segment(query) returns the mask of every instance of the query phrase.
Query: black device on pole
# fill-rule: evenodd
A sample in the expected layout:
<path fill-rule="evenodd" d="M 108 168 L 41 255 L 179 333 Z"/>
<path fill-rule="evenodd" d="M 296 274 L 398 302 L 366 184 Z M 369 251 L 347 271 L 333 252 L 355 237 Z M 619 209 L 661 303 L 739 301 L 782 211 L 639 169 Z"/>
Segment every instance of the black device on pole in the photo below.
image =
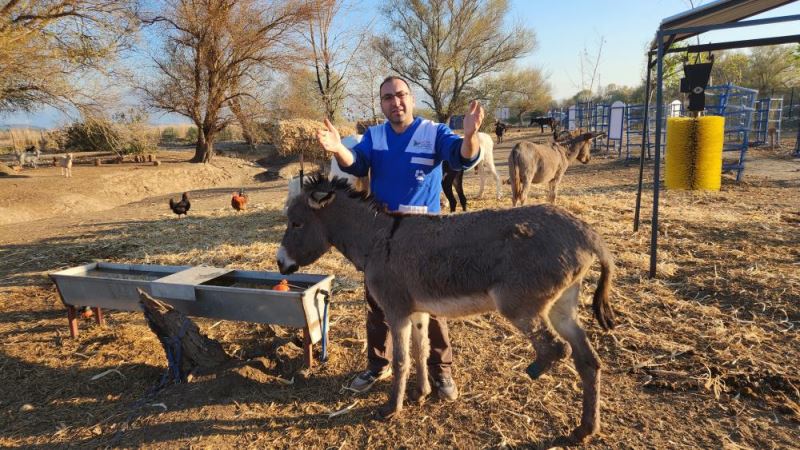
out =
<path fill-rule="evenodd" d="M 696 64 L 685 64 L 684 69 L 685 77 L 680 80 L 680 92 L 688 94 L 689 100 L 688 110 L 695 112 L 703 111 L 705 106 L 705 89 L 709 80 L 713 63 L 713 54 L 709 62 Z"/>

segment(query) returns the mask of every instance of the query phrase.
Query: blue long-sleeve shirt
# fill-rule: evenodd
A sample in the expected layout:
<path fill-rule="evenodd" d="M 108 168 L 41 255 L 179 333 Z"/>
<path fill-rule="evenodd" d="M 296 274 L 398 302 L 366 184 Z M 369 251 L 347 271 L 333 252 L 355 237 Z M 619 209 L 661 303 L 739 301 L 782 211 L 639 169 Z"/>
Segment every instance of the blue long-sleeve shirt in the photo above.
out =
<path fill-rule="evenodd" d="M 440 198 L 442 175 L 442 162 L 446 160 L 452 170 L 467 170 L 475 166 L 480 158 L 480 152 L 473 160 L 465 160 L 460 154 L 463 138 L 453 133 L 446 125 L 424 120 L 418 117 L 412 123 L 403 133 L 397 134 L 388 122 L 370 128 L 359 143 L 352 148 L 354 162 L 351 166 L 341 169 L 345 172 L 357 176 L 366 176 L 371 169 L 371 192 L 378 202 L 382 203 L 391 211 L 422 213 L 438 213 L 440 209 Z"/>

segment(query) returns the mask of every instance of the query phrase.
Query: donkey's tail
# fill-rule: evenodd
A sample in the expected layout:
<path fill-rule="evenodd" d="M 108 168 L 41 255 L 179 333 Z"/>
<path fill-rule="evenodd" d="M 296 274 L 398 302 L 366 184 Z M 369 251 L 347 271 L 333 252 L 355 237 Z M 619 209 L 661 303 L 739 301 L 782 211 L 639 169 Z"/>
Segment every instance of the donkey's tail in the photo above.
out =
<path fill-rule="evenodd" d="M 516 144 L 510 153 L 509 162 L 509 175 L 512 192 L 512 200 L 516 202 L 517 199 L 521 197 L 521 190 L 522 192 L 521 184 L 520 163 L 519 159 L 520 155 L 519 150 L 519 144 Z"/>
<path fill-rule="evenodd" d="M 614 328 L 614 314 L 609 303 L 609 296 L 615 269 L 613 257 L 600 237 L 596 235 L 595 242 L 595 252 L 598 257 L 601 267 L 601 272 L 597 288 L 594 294 L 592 305 L 595 317 L 601 327 L 605 330 L 609 330 Z"/>

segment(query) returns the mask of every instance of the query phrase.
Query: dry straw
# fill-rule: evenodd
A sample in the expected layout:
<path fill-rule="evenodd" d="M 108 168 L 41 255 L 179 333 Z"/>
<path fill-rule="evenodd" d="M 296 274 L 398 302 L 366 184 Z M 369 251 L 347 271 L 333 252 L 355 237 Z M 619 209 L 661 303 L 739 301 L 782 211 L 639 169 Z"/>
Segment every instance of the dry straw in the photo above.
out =
<path fill-rule="evenodd" d="M 110 313 L 108 328 L 86 326 L 79 340 L 69 340 L 62 305 L 42 273 L 100 258 L 118 262 L 200 265 L 276 271 L 275 256 L 285 225 L 281 196 L 253 198 L 253 211 L 234 216 L 226 193 L 202 198 L 204 202 L 220 201 L 220 209 L 196 213 L 178 222 L 160 208 L 132 219 L 120 208 L 121 218 L 65 226 L 63 235 L 6 246 L 0 250 L 0 303 L 2 346 L 0 397 L 6 414 L 0 421 L 2 446 L 107 446 L 118 431 L 125 430 L 116 446 L 311 448 L 547 448 L 561 444 L 553 439 L 577 425 L 581 387 L 570 361 L 558 365 L 551 373 L 534 383 L 523 372 L 534 356 L 530 343 L 499 316 L 492 314 L 450 321 L 455 357 L 454 375 L 462 395 L 454 404 L 432 400 L 422 405 L 411 404 L 391 424 L 372 420 L 373 410 L 388 398 L 389 384 L 382 382 L 366 395 L 339 392 L 365 364 L 365 305 L 360 274 L 335 250 L 304 271 L 335 274 L 329 362 L 309 379 L 282 383 L 296 375 L 302 360 L 297 331 L 248 323 L 197 320 L 202 330 L 224 344 L 226 351 L 246 364 L 242 368 L 177 385 L 142 404 L 143 395 L 158 380 L 166 365 L 161 346 L 138 313 Z M 662 198 L 659 279 L 647 279 L 649 232 L 630 232 L 637 166 L 595 157 L 588 166 L 571 167 L 563 181 L 559 204 L 592 224 L 606 239 L 617 259 L 618 273 L 611 300 L 620 324 L 612 333 L 602 333 L 585 306 L 579 314 L 604 365 L 601 409 L 603 430 L 589 448 L 795 447 L 800 419 L 797 332 L 800 327 L 800 272 L 798 268 L 797 205 L 781 182 L 752 176 L 737 184 L 725 177 L 721 192 L 670 191 Z M 502 200 L 470 198 L 472 209 L 509 207 L 508 191 Z M 596 284 L 597 271 L 590 272 L 582 297 L 587 301 Z M 477 191 L 477 176 L 467 174 L 464 187 L 471 198 Z M 86 380 L 111 369 L 116 371 L 92 382 Z M 265 190 L 281 191 L 283 180 Z M 539 202 L 545 194 L 539 190 L 531 201 Z M 18 412 L 27 403 L 36 409 Z"/>

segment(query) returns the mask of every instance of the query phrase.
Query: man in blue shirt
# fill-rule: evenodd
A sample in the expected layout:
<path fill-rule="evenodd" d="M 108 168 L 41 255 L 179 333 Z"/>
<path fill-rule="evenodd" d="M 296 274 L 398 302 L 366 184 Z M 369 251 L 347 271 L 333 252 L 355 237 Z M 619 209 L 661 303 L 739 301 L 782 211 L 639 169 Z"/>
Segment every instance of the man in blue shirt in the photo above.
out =
<path fill-rule="evenodd" d="M 480 154 L 478 132 L 485 112 L 479 102 L 472 101 L 464 118 L 464 138 L 454 134 L 447 126 L 413 116 L 415 102 L 407 82 L 401 78 L 392 76 L 385 78 L 380 87 L 381 109 L 387 119 L 386 123 L 369 128 L 360 143 L 349 150 L 344 146 L 336 128 L 326 119 L 326 130 L 320 130 L 317 137 L 324 149 L 332 153 L 343 171 L 356 176 L 370 175 L 371 194 L 390 211 L 408 213 L 439 213 L 443 160 L 454 170 L 468 170 L 477 164 Z M 359 392 L 367 392 L 375 382 L 391 375 L 391 338 L 383 313 L 368 292 L 365 293 L 368 305 L 367 328 L 368 368 L 353 380 L 349 389 Z M 430 347 L 429 370 L 434 385 L 440 397 L 454 401 L 459 394 L 451 375 L 452 354 L 446 320 L 431 317 L 429 328 Z"/>

